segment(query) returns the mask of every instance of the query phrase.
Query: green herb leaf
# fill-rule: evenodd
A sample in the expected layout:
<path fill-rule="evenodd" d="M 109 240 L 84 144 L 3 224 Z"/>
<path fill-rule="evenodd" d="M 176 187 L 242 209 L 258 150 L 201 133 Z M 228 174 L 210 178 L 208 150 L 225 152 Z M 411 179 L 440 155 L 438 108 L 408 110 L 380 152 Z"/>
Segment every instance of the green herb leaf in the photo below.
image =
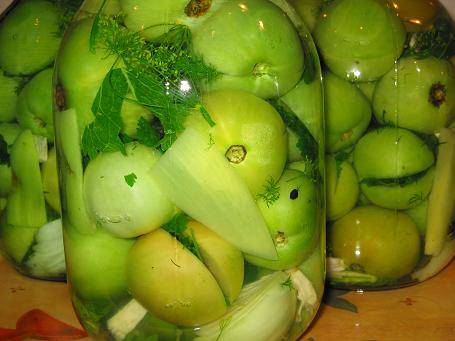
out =
<path fill-rule="evenodd" d="M 342 166 L 342 163 L 349 159 L 350 155 L 350 151 L 348 151 L 342 150 L 337 153 L 334 156 L 336 168 L 336 177 L 338 181 L 338 179 L 341 173 L 342 169 L 341 164 Z"/>
<path fill-rule="evenodd" d="M 121 108 L 128 89 L 128 83 L 121 69 L 113 69 L 108 73 L 103 81 L 102 85 L 97 94 L 94 102 L 92 106 L 92 111 L 95 116 L 95 120 L 87 126 L 84 130 L 82 138 L 82 150 L 83 154 L 88 156 L 92 161 L 100 152 L 120 151 L 126 155 L 124 144 L 119 135 L 123 125 L 121 117 Z"/>
<path fill-rule="evenodd" d="M 263 186 L 264 190 L 262 193 L 257 194 L 257 198 L 261 199 L 266 203 L 267 207 L 269 207 L 273 205 L 280 197 L 280 188 L 278 185 L 278 181 L 276 181 L 271 177 L 266 180 L 266 182 Z"/>
<path fill-rule="evenodd" d="M 141 117 L 138 122 L 138 126 L 136 131 L 137 139 L 140 143 L 153 148 L 159 145 L 160 137 L 158 133 L 157 132 L 144 117 Z"/>
<path fill-rule="evenodd" d="M 131 173 L 129 174 L 124 176 L 125 182 L 131 187 L 133 187 L 137 179 L 137 175 L 135 173 Z"/>
<path fill-rule="evenodd" d="M 291 277 L 289 276 L 287 280 L 282 283 L 281 282 L 281 286 L 289 288 L 290 290 L 294 289 L 293 283 Z"/>
<path fill-rule="evenodd" d="M 423 171 L 409 176 L 398 178 L 388 178 L 384 179 L 370 178 L 366 178 L 361 180 L 360 183 L 369 186 L 385 186 L 389 187 L 398 186 L 403 187 L 405 186 L 416 182 L 425 175 L 428 170 L 429 169 L 427 169 Z"/>
<path fill-rule="evenodd" d="M 193 230 L 188 231 L 187 225 L 189 221 L 189 217 L 183 213 L 177 213 L 170 221 L 161 227 L 176 238 L 180 243 L 202 261 L 202 257 L 200 252 L 199 247 L 195 239 Z"/>

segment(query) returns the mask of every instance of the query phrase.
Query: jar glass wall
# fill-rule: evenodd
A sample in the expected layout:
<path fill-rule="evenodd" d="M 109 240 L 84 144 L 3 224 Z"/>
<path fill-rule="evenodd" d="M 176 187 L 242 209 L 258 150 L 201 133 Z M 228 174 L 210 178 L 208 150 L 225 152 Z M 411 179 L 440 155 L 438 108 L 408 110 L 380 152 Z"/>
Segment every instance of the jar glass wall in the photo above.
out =
<path fill-rule="evenodd" d="M 23 274 L 41 279 L 65 280 L 65 268 L 56 159 L 54 144 L 53 105 L 53 64 L 67 21 L 78 8 L 77 2 L 35 0 L 35 1 L 15 1 L 0 17 L 0 190 L 1 204 L 0 231 L 0 250 L 3 256 Z"/>
<path fill-rule="evenodd" d="M 436 274 L 451 261 L 455 252 L 453 225 L 455 201 L 455 88 L 454 67 L 450 60 L 455 53 L 453 21 L 438 1 L 421 0 L 417 1 L 335 0 L 324 5 L 322 1 L 312 5 L 313 11 L 302 0 L 297 8 L 312 21 L 315 41 L 325 65 L 324 74 L 326 121 L 326 154 L 328 241 L 328 280 L 331 285 L 344 288 L 391 288 L 418 283 Z"/>
<path fill-rule="evenodd" d="M 310 34 L 293 8 L 282 0 L 208 1 L 108 1 L 86 1 L 67 30 L 57 57 L 54 100 L 57 155 L 59 168 L 66 260 L 74 307 L 84 327 L 95 337 L 132 340 L 153 337 L 160 340 L 295 340 L 303 333 L 316 313 L 322 295 L 325 271 L 325 218 L 323 100 L 320 64 Z"/>

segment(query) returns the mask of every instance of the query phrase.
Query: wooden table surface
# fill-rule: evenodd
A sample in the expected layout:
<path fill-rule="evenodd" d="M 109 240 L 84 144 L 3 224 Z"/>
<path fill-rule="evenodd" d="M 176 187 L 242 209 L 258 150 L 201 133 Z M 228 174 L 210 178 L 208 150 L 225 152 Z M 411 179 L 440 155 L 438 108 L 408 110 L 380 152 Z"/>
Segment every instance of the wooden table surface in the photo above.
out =
<path fill-rule="evenodd" d="M 455 262 L 453 262 L 437 276 L 425 282 L 415 286 L 392 291 L 376 292 L 350 292 L 342 297 L 357 305 L 358 313 L 337 309 L 323 305 L 317 318 L 311 327 L 300 341 L 352 340 L 357 341 L 415 340 L 448 341 L 455 340 Z M 62 321 L 80 329 L 80 326 L 70 303 L 66 284 L 62 283 L 40 281 L 21 276 L 8 266 L 4 260 L 0 257 L 0 328 L 15 328 L 16 322 L 21 315 L 30 310 L 37 308 Z"/>

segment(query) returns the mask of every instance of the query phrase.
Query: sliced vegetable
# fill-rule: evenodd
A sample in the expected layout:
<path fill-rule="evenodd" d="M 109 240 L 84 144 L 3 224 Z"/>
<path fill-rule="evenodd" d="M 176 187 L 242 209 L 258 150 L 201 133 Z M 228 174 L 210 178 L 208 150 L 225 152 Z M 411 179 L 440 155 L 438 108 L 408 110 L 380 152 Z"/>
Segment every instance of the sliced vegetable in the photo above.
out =
<path fill-rule="evenodd" d="M 39 228 L 35 236 L 35 241 L 25 261 L 25 265 L 28 271 L 32 276 L 45 278 L 48 277 L 65 277 L 66 270 L 61 220 L 57 219 L 46 224 Z"/>
<path fill-rule="evenodd" d="M 280 271 L 264 277 L 255 282 L 246 285 L 242 290 L 238 298 L 230 308 L 227 313 L 218 320 L 200 327 L 196 332 L 195 340 L 200 341 L 246 340 L 265 341 L 271 341 L 280 340 L 285 337 L 288 330 L 294 321 L 297 308 L 297 291 L 294 289 L 292 280 L 289 274 Z"/>
<path fill-rule="evenodd" d="M 107 327 L 109 331 L 112 335 L 115 340 L 124 340 L 127 335 L 133 330 L 134 330 L 147 313 L 147 311 L 140 303 L 133 299 L 132 299 L 119 311 L 112 317 L 107 321 Z"/>
<path fill-rule="evenodd" d="M 218 151 L 207 147 L 211 137 L 192 128 L 187 128 L 172 146 L 161 158 L 152 171 L 163 190 L 179 208 L 196 220 L 210 228 L 241 251 L 267 259 L 276 259 L 276 251 L 273 242 L 263 218 L 246 185 L 224 157 Z"/>
<path fill-rule="evenodd" d="M 439 254 L 444 244 L 449 228 L 450 223 L 455 207 L 454 203 L 455 201 L 455 133 L 452 129 L 444 128 L 439 131 L 439 139 L 440 143 L 438 153 L 435 172 L 435 180 L 429 198 L 427 216 L 427 225 L 425 239 L 425 254 L 435 256 Z"/>

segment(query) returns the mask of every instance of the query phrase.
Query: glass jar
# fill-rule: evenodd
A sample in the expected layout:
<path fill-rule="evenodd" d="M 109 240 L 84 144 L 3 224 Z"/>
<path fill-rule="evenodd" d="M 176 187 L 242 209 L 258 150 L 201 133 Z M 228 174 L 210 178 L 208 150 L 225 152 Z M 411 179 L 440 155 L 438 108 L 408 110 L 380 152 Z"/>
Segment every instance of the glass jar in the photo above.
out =
<path fill-rule="evenodd" d="M 61 0 L 49 1 L 43 0 L 17 1 L 4 12 L 0 19 L 0 187 L 1 206 L 0 227 L 0 250 L 4 257 L 23 274 L 33 277 L 52 280 L 65 280 L 65 268 L 55 148 L 54 147 L 52 67 L 67 20 L 77 8 L 76 0 L 72 3 Z"/>
<path fill-rule="evenodd" d="M 74 307 L 83 325 L 93 337 L 124 340 L 295 340 L 303 333 L 316 313 L 322 295 L 325 271 L 324 152 L 322 85 L 318 56 L 310 35 L 294 9 L 282 0 L 206 1 L 201 0 L 181 1 L 109 0 L 95 4 L 86 1 L 66 32 L 56 62 L 55 89 L 55 122 L 66 258 Z"/>
<path fill-rule="evenodd" d="M 438 1 L 376 0 L 335 0 L 322 5 L 313 31 L 317 47 L 325 64 L 326 151 L 328 242 L 328 282 L 338 288 L 386 289 L 414 284 L 433 276 L 449 263 L 455 254 L 455 241 L 453 237 L 453 225 L 455 201 L 455 82 L 453 65 L 449 61 L 455 52 L 453 21 Z"/>

